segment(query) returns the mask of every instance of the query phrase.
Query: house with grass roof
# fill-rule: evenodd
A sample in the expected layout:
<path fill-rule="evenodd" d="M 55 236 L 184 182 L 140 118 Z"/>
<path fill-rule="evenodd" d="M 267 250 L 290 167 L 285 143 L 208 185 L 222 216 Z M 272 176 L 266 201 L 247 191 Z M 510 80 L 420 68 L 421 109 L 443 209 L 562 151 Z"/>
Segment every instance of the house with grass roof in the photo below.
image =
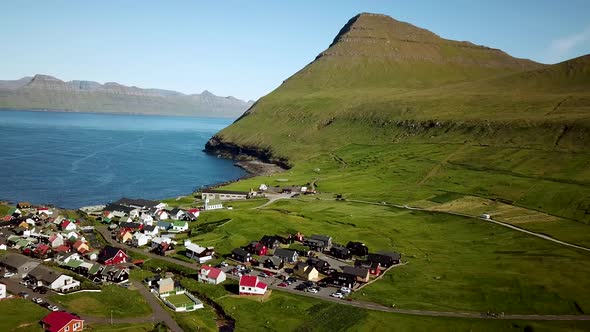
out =
<path fill-rule="evenodd" d="M 172 224 L 172 228 L 169 230 L 172 232 L 184 232 L 188 231 L 189 226 L 187 221 L 183 220 L 175 220 Z"/>

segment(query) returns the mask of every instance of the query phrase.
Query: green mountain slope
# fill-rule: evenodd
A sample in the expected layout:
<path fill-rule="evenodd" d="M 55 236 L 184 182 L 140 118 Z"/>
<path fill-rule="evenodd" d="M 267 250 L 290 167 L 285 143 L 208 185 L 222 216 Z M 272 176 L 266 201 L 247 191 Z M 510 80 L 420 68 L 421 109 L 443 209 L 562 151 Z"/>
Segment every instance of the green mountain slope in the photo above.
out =
<path fill-rule="evenodd" d="M 208 142 L 206 148 L 215 153 L 254 156 L 292 167 L 291 174 L 305 174 L 301 178 L 318 176 L 310 170 L 322 167 L 321 183 L 325 191 L 350 193 L 351 197 L 402 202 L 415 202 L 447 191 L 509 201 L 513 204 L 579 221 L 590 222 L 590 94 L 589 55 L 554 65 L 545 65 L 514 58 L 501 51 L 464 42 L 445 40 L 427 31 L 382 15 L 362 14 L 350 20 L 326 51 L 268 95 L 262 98 L 235 123 L 221 131 Z"/>

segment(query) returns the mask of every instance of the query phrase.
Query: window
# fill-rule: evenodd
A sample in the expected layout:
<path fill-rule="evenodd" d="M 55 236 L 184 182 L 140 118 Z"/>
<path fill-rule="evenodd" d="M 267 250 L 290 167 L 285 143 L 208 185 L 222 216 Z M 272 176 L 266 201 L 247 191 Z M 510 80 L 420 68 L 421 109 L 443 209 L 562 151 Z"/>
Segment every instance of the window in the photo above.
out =
<path fill-rule="evenodd" d="M 75 323 L 73 326 L 73 330 L 75 331 L 80 327 L 80 323 Z"/>
<path fill-rule="evenodd" d="M 66 326 L 64 330 L 66 332 L 70 331 L 69 330 L 69 326 Z"/>
<path fill-rule="evenodd" d="M 248 290 L 251 291 L 253 289 L 250 287 L 248 287 Z"/>

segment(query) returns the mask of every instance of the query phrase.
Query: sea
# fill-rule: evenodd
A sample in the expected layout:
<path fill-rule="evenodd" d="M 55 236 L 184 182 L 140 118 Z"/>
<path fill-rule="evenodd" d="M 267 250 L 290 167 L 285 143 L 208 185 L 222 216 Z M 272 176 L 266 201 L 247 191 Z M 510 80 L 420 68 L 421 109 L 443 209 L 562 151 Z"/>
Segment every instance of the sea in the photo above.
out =
<path fill-rule="evenodd" d="M 202 187 L 238 179 L 246 173 L 230 160 L 219 158 L 202 151 L 207 140 L 218 131 L 231 123 L 231 119 L 187 117 L 97 114 L 86 113 L 9 110 L 0 112 L 0 200 L 12 202 L 27 201 L 33 204 L 45 204 L 71 209 L 92 205 L 105 204 L 123 197 L 151 199 L 169 198 L 189 194 Z"/>

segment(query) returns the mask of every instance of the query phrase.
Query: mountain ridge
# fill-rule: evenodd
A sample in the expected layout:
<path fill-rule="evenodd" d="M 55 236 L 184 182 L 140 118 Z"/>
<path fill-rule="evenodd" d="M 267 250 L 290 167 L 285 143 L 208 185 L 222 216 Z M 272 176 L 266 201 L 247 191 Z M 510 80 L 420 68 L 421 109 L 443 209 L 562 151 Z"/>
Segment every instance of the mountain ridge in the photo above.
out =
<path fill-rule="evenodd" d="M 247 102 L 231 96 L 217 96 L 205 90 L 202 94 L 185 94 L 177 91 L 149 88 L 145 89 L 134 86 L 128 86 L 114 82 L 107 82 L 103 84 L 94 81 L 78 80 L 65 81 L 49 75 L 37 74 L 32 77 L 24 77 L 18 80 L 10 80 L 0 81 L 0 109 L 46 109 L 70 111 L 80 111 L 133 114 L 174 115 L 220 117 L 237 118 L 252 105 L 252 101 Z"/>

